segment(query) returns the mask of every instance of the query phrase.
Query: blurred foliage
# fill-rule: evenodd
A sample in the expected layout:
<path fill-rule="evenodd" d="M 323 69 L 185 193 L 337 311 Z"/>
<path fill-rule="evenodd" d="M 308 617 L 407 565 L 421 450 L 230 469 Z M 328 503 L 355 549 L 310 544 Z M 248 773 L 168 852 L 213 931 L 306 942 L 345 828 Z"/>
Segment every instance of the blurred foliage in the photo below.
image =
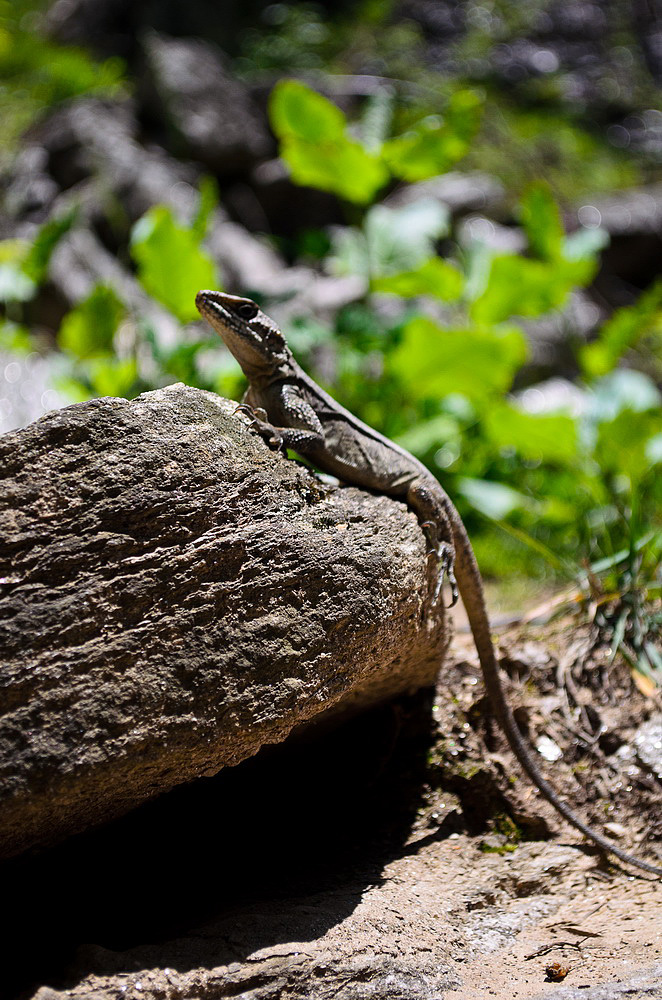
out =
<path fill-rule="evenodd" d="M 399 209 L 377 204 L 367 210 L 360 226 L 337 227 L 332 231 L 329 253 L 326 259 L 326 270 L 337 275 L 358 275 L 368 280 L 405 275 L 433 260 L 435 242 L 449 233 L 449 216 L 446 208 L 434 200 L 423 198 Z"/>
<path fill-rule="evenodd" d="M 277 84 L 272 93 L 270 108 L 272 126 L 281 143 L 281 152 L 295 182 L 331 192 L 357 204 L 367 204 L 388 179 L 388 173 L 383 162 L 349 135 L 345 115 L 333 103 L 298 81 L 285 80 Z"/>
<path fill-rule="evenodd" d="M 660 634 L 662 630 L 662 612 L 659 607 L 662 594 L 662 533 L 653 531 L 640 535 L 636 529 L 644 527 L 639 521 L 639 512 L 636 505 L 629 513 L 634 524 L 630 547 L 619 551 L 595 564 L 586 575 L 586 587 L 595 610 L 595 624 L 611 646 L 610 663 L 620 654 L 630 667 L 636 685 L 642 693 L 651 697 L 662 683 L 662 656 L 660 650 Z"/>
<path fill-rule="evenodd" d="M 613 147 L 601 136 L 587 126 L 555 108 L 523 108 L 514 104 L 510 98 L 491 92 L 486 102 L 482 130 L 466 161 L 467 168 L 479 169 L 499 177 L 510 192 L 521 191 L 532 177 L 545 177 L 559 200 L 567 204 L 585 195 L 626 188 L 642 182 L 646 174 L 641 162 L 627 150 Z"/>
<path fill-rule="evenodd" d="M 445 172 L 466 155 L 479 126 L 482 101 L 477 93 L 468 89 L 460 89 L 451 95 L 446 105 L 443 115 L 427 115 L 402 134 L 385 143 L 383 155 L 393 175 L 410 182 L 420 181 Z"/>
<path fill-rule="evenodd" d="M 638 360 L 640 366 L 646 365 L 651 367 L 658 381 L 662 381 L 662 281 L 658 281 L 643 294 L 634 306 L 617 310 L 603 327 L 597 339 L 580 349 L 579 357 L 583 370 L 588 377 L 595 377 L 606 374 L 613 369 L 625 354 L 631 361 L 636 351 L 639 355 Z"/>
<path fill-rule="evenodd" d="M 517 566 L 529 573 L 545 564 L 566 575 L 576 567 L 579 552 L 589 560 L 633 543 L 632 505 L 638 501 L 642 529 L 658 522 L 662 505 L 659 394 L 652 380 L 642 373 L 615 371 L 625 352 L 657 332 L 662 314 L 659 290 L 653 289 L 637 304 L 619 312 L 581 357 L 586 382 L 576 388 L 572 409 L 553 403 L 541 412 L 527 407 L 524 396 L 509 395 L 527 357 L 527 339 L 513 317 L 540 317 L 563 307 L 573 289 L 591 283 L 605 234 L 580 232 L 566 238 L 557 204 L 547 183 L 528 184 L 517 211 L 529 245 L 526 253 L 497 253 L 484 245 L 448 249 L 444 260 L 434 252 L 439 239 L 449 235 L 449 220 L 437 203 L 420 200 L 399 210 L 376 204 L 366 208 L 360 225 L 334 230 L 325 266 L 334 273 L 364 275 L 369 290 L 364 303 L 341 311 L 332 334 L 336 348 L 336 372 L 331 388 L 343 403 L 413 452 L 441 476 L 452 495 L 464 497 L 474 511 L 493 521 L 494 529 L 477 536 L 482 566 L 498 574 Z M 275 121 L 275 128 L 294 181 L 344 193 L 328 183 L 332 150 L 326 149 L 324 167 L 316 174 L 314 164 L 303 177 L 290 156 L 289 138 Z M 450 165 L 444 149 L 452 140 L 453 114 L 435 124 L 445 137 L 434 153 L 417 158 L 417 181 L 444 171 Z M 369 147 L 373 159 L 381 157 L 396 175 L 407 178 L 407 171 L 394 166 L 393 152 L 419 148 L 386 139 Z M 303 85 L 296 84 L 298 99 L 305 103 L 310 137 L 326 111 Z M 337 134 L 347 135 L 349 127 L 338 111 L 334 117 Z M 458 137 L 458 156 L 467 151 L 469 130 Z M 315 336 L 310 336 L 309 365 L 315 371 Z M 421 136 L 426 127 L 413 123 L 409 135 Z M 369 185 L 360 200 L 363 204 L 379 187 Z M 389 294 L 390 309 L 380 308 L 380 297 Z M 511 544 L 497 544 L 497 531 L 503 532 Z M 274 101 L 271 114 L 277 120 L 281 110 Z"/>
<path fill-rule="evenodd" d="M 0 0 L 0 114 L 3 124 L 3 133 L 0 145 L 0 161 L 15 149 L 21 134 L 45 110 L 73 97 L 94 94 L 102 96 L 116 95 L 125 87 L 123 62 L 117 58 L 111 58 L 101 62 L 96 61 L 82 49 L 57 44 L 42 37 L 37 31 L 42 10 L 47 6 L 46 0 L 37 4 L 32 0 Z"/>
<path fill-rule="evenodd" d="M 150 209 L 133 228 L 131 236 L 131 250 L 138 267 L 138 277 L 146 292 L 169 309 L 180 322 L 185 323 L 196 318 L 195 295 L 202 288 L 217 287 L 219 281 L 217 269 L 209 256 L 202 248 L 196 230 L 177 223 L 172 212 L 167 206 L 159 205 Z"/>
<path fill-rule="evenodd" d="M 464 167 L 486 171 L 500 178 L 509 192 L 519 193 L 533 176 L 545 176 L 558 198 L 565 203 L 581 196 L 630 186 L 645 181 L 648 169 L 645 156 L 630 149 L 627 134 L 613 142 L 587 113 L 586 102 L 577 95 L 574 73 L 539 44 L 550 63 L 541 70 L 509 77 L 495 72 L 505 51 L 526 31 L 533 37 L 546 17 L 547 0 L 522 5 L 516 0 L 480 0 L 458 4 L 457 17 L 464 23 L 461 31 L 448 30 L 443 53 L 432 61 L 423 29 L 415 21 L 393 17 L 393 3 L 382 0 L 366 0 L 330 17 L 323 7 L 314 3 L 271 3 L 242 38 L 242 53 L 235 63 L 238 72 L 253 81 L 296 73 L 319 74 L 324 87 L 327 71 L 345 78 L 384 77 L 398 97 L 395 125 L 405 133 L 410 122 L 436 116 L 438 106 L 446 102 L 456 89 L 480 87 L 485 98 L 481 126 L 468 149 Z M 615 30 L 602 36 L 602 61 L 587 70 L 601 99 L 601 113 L 617 114 L 621 106 L 659 107 L 659 93 L 631 52 L 637 48 L 626 3 L 610 4 L 609 19 Z"/>
<path fill-rule="evenodd" d="M 370 148 L 352 136 L 346 117 L 338 107 L 303 83 L 293 80 L 281 80 L 273 90 L 270 105 L 271 125 L 281 144 L 280 152 L 295 182 L 328 191 L 359 205 L 370 203 L 391 177 L 412 181 L 423 180 L 446 171 L 466 154 L 479 123 L 481 103 L 479 95 L 469 90 L 459 90 L 450 97 L 444 115 L 429 115 L 416 122 L 404 133 L 386 141 L 371 129 L 369 139 Z M 369 125 L 374 125 L 374 116 L 369 116 Z"/>

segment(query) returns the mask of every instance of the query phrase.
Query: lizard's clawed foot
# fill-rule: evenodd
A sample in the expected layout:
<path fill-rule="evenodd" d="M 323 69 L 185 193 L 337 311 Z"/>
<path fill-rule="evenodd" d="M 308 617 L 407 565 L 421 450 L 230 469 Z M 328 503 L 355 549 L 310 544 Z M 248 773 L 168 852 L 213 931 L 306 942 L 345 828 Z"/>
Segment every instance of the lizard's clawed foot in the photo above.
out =
<path fill-rule="evenodd" d="M 237 405 L 234 411 L 235 415 L 240 413 L 249 417 L 249 424 L 250 428 L 256 431 L 269 446 L 275 450 L 283 450 L 283 439 L 279 431 L 268 422 L 266 410 L 260 407 L 254 409 L 248 404 L 242 403 Z"/>
<path fill-rule="evenodd" d="M 260 407 L 253 408 L 249 404 L 241 403 L 236 406 L 234 413 L 235 415 L 241 413 L 249 416 L 253 420 L 267 422 L 267 411 Z"/>
<path fill-rule="evenodd" d="M 457 604 L 459 597 L 458 587 L 454 571 L 455 553 L 454 547 L 446 542 L 440 544 L 437 554 L 439 559 L 439 569 L 438 582 L 434 598 L 434 604 L 437 601 L 443 582 L 445 576 L 448 582 L 451 592 L 451 600 L 448 606 L 452 608 Z"/>
<path fill-rule="evenodd" d="M 451 591 L 451 600 L 449 607 L 454 607 L 459 598 L 458 587 L 454 571 L 455 551 L 453 544 L 438 540 L 438 526 L 435 522 L 427 521 L 420 524 L 425 532 L 430 547 L 427 552 L 428 556 L 434 556 L 438 563 L 436 580 L 432 603 L 433 607 L 438 602 L 445 577 L 448 581 Z"/>

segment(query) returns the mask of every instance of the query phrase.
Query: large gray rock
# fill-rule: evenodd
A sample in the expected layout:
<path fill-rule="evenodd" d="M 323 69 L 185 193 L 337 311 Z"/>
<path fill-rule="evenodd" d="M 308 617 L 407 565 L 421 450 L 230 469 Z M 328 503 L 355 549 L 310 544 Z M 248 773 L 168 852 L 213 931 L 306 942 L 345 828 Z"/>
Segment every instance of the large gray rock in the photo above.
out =
<path fill-rule="evenodd" d="M 404 504 L 353 489 L 326 487 L 308 470 L 270 451 L 233 412 L 235 403 L 178 384 L 132 401 L 105 398 L 55 411 L 23 430 L 1 437 L 0 562 L 0 856 L 15 854 L 105 821 L 178 784 L 237 763 L 300 728 L 432 683 L 448 643 L 441 603 L 430 608 L 423 532 Z"/>

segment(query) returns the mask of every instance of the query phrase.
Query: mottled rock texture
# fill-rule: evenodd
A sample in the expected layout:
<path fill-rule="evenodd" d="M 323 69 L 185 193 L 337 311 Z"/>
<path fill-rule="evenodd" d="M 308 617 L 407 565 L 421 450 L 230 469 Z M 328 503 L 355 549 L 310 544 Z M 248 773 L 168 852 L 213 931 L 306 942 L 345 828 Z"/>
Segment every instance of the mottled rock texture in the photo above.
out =
<path fill-rule="evenodd" d="M 234 412 L 235 403 L 178 384 L 131 401 L 105 398 L 55 411 L 21 431 L 0 437 L 0 649 L 0 857 L 59 839 L 116 816 L 173 786 L 237 763 L 300 728 L 433 682 L 448 643 L 442 606 L 428 607 L 424 537 L 413 514 L 401 503 L 353 489 L 325 486 L 307 469 L 270 451 Z"/>

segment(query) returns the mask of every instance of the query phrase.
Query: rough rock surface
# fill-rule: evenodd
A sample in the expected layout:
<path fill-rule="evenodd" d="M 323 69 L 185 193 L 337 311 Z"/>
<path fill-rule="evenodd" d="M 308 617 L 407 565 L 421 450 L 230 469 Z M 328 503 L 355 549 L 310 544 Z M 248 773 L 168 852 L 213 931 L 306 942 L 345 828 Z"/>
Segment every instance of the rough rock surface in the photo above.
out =
<path fill-rule="evenodd" d="M 0 733 L 0 854 L 7 855 L 71 834 L 118 815 L 177 784 L 237 763 L 309 722 L 358 708 L 433 682 L 447 645 L 443 606 L 428 607 L 424 537 L 414 517 L 403 504 L 355 490 L 326 487 L 306 469 L 273 453 L 233 413 L 234 403 L 179 385 L 143 395 L 138 400 L 100 399 L 53 412 L 22 431 L 0 438 L 0 465 L 2 469 L 0 641 L 3 651 Z"/>

